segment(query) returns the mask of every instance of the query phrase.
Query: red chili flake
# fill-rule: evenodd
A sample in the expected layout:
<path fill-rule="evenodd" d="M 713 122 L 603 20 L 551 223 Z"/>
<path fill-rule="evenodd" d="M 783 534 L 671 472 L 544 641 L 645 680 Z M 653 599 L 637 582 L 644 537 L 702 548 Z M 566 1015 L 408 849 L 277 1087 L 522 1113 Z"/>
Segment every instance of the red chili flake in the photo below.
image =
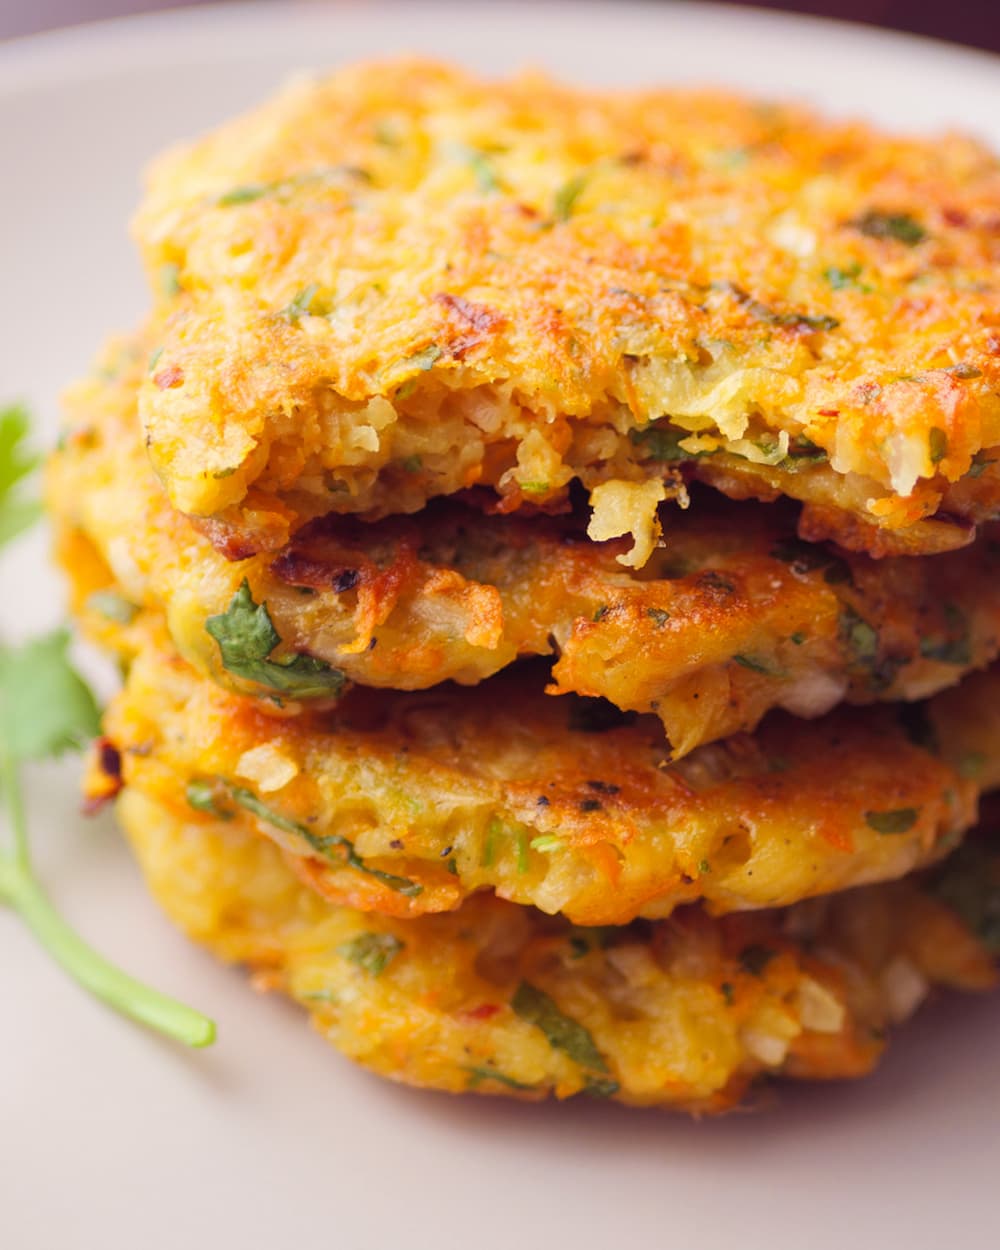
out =
<path fill-rule="evenodd" d="M 830 417 L 836 417 L 840 415 L 840 410 L 836 409 L 819 409 L 819 415 Z"/>
<path fill-rule="evenodd" d="M 155 385 L 161 390 L 175 388 L 183 384 L 184 378 L 183 370 L 178 365 L 171 365 L 155 374 L 153 380 Z"/>
<path fill-rule="evenodd" d="M 474 1020 L 484 1020 L 489 1019 L 502 1010 L 499 1005 L 491 1003 L 484 1003 L 463 1013 L 466 1018 Z"/>

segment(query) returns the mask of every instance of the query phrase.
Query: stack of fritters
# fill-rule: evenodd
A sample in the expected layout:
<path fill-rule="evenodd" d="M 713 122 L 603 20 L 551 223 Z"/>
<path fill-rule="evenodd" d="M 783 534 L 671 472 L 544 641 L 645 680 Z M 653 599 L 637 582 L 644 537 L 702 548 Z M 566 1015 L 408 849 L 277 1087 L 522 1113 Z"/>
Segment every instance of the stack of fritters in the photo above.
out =
<path fill-rule="evenodd" d="M 93 801 L 113 795 L 154 891 L 186 931 L 300 1000 L 339 1048 L 390 1077 L 442 1088 L 535 1097 L 583 1092 L 633 1103 L 722 1110 L 762 1074 L 839 1078 L 869 1071 L 887 1035 L 936 985 L 991 986 L 1000 938 L 1000 855 L 985 832 L 958 850 L 1000 768 L 1000 532 L 1000 190 L 998 161 L 970 140 L 902 140 L 786 107 L 703 92 L 580 93 L 536 77 L 486 84 L 448 67 L 408 61 L 369 65 L 294 86 L 258 112 L 158 161 L 136 227 L 156 298 L 147 321 L 70 394 L 64 438 L 49 467 L 49 499 L 80 622 L 127 663 L 87 785 Z"/>

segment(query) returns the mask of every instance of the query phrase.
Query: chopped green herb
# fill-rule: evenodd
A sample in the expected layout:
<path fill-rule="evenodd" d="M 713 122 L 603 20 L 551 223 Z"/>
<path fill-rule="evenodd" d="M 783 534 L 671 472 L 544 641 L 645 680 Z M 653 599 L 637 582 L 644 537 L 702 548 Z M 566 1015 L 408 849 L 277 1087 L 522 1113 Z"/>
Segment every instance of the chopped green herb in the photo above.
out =
<path fill-rule="evenodd" d="M 290 303 L 281 310 L 279 315 L 294 325 L 303 317 L 311 314 L 315 298 L 318 292 L 318 285 L 313 282 L 297 293 Z"/>
<path fill-rule="evenodd" d="M 918 809 L 912 808 L 901 808 L 882 811 L 866 811 L 865 816 L 865 821 L 868 826 L 879 834 L 888 835 L 905 833 L 911 830 L 917 822 L 919 815 Z"/>
<path fill-rule="evenodd" d="M 139 610 L 137 605 L 128 600 L 118 593 L 111 590 L 100 590 L 90 594 L 86 601 L 86 608 L 96 612 L 106 619 L 120 624 L 127 625 L 133 621 Z"/>
<path fill-rule="evenodd" d="M 840 616 L 840 633 L 857 662 L 867 667 L 872 667 L 878 658 L 879 640 L 878 631 L 849 607 L 843 609 Z"/>
<path fill-rule="evenodd" d="M 971 380 L 982 376 L 982 370 L 968 362 L 959 362 L 949 370 L 953 376 L 962 380 Z"/>
<path fill-rule="evenodd" d="M 618 1082 L 610 1079 L 598 1079 L 587 1075 L 582 1092 L 585 1096 L 598 1099 L 603 1099 L 612 1097 L 619 1092 L 620 1086 Z"/>
<path fill-rule="evenodd" d="M 792 643 L 797 646 L 802 645 L 806 640 L 808 636 L 804 631 L 795 631 L 789 636 Z"/>
<path fill-rule="evenodd" d="M 759 978 L 765 969 L 775 956 L 775 951 L 758 944 L 752 944 L 741 951 L 740 960 L 741 967 L 749 974 Z"/>
<path fill-rule="evenodd" d="M 337 947 L 338 954 L 355 964 L 372 977 L 377 978 L 404 948 L 404 943 L 392 934 L 384 933 L 366 932 Z"/>
<path fill-rule="evenodd" d="M 517 1015 L 542 1031 L 553 1048 L 561 1050 L 580 1066 L 597 1073 L 607 1074 L 607 1065 L 588 1030 L 576 1021 L 562 1013 L 555 1002 L 548 994 L 523 980 L 518 987 L 511 1001 L 512 1008 Z"/>
<path fill-rule="evenodd" d="M 164 297 L 169 298 L 175 297 L 181 290 L 179 278 L 179 266 L 175 263 L 168 262 L 161 266 L 160 273 L 160 288 Z"/>
<path fill-rule="evenodd" d="M 220 206 L 234 206 L 252 202 L 267 195 L 271 191 L 273 184 L 255 183 L 238 186 L 219 196 L 216 202 Z"/>
<path fill-rule="evenodd" d="M 152 352 L 149 359 L 147 368 L 149 373 L 152 373 L 155 369 L 162 355 L 164 348 L 160 346 Z"/>
<path fill-rule="evenodd" d="M 872 287 L 858 280 L 862 271 L 861 263 L 855 262 L 845 267 L 831 266 L 825 269 L 823 276 L 833 289 L 840 290 L 851 288 L 856 289 L 864 293 L 871 293 Z"/>
<path fill-rule="evenodd" d="M 494 817 L 489 822 L 481 856 L 481 867 L 491 867 L 494 863 L 496 838 L 503 833 L 503 827 L 500 821 Z"/>
<path fill-rule="evenodd" d="M 828 458 L 827 452 L 816 444 L 803 436 L 798 436 L 790 442 L 788 452 L 778 463 L 776 467 L 792 471 L 796 471 L 826 462 Z"/>
<path fill-rule="evenodd" d="M 492 1081 L 511 1089 L 525 1091 L 535 1090 L 535 1086 L 521 1082 L 490 1066 L 469 1066 L 464 1070 L 469 1074 L 468 1089 L 476 1089 L 481 1083 Z"/>
<path fill-rule="evenodd" d="M 758 659 L 744 654 L 734 654 L 732 658 L 739 665 L 751 671 L 764 675 L 770 676 L 775 675 L 772 670 Z"/>
<path fill-rule="evenodd" d="M 517 872 L 522 875 L 528 872 L 530 864 L 529 855 L 529 841 L 527 833 L 521 829 L 517 834 L 516 838 L 517 856 Z"/>
<path fill-rule="evenodd" d="M 313 850 L 328 857 L 331 850 L 344 851 L 347 865 L 370 876 L 405 896 L 414 897 L 422 893 L 423 889 L 421 885 L 406 878 L 369 867 L 357 853 L 352 842 L 341 834 L 318 835 L 306 825 L 296 821 L 264 803 L 253 791 L 220 777 L 217 781 L 224 787 L 233 801 L 264 822 L 304 839 Z"/>
<path fill-rule="evenodd" d="M 988 466 L 995 462 L 986 456 L 985 452 L 979 452 L 974 456 L 966 476 L 973 478 L 977 478 L 982 475 Z"/>
<path fill-rule="evenodd" d="M 861 233 L 876 239 L 891 239 L 911 247 L 917 245 L 927 237 L 927 231 L 911 216 L 904 213 L 889 213 L 876 210 L 870 210 L 852 223 Z"/>
<path fill-rule="evenodd" d="M 556 222 L 565 223 L 570 219 L 577 201 L 582 193 L 588 180 L 588 176 L 583 173 L 570 179 L 556 190 L 553 202 L 553 217 Z"/>
<path fill-rule="evenodd" d="M 194 778 L 189 781 L 185 789 L 185 798 L 190 807 L 196 810 L 207 813 L 224 820 L 232 820 L 233 812 L 221 806 L 218 800 L 218 785 L 210 779 L 202 778 Z"/>
<path fill-rule="evenodd" d="M 681 440 L 691 437 L 690 432 L 672 427 L 655 424 L 643 429 L 632 429 L 629 433 L 630 442 L 646 451 L 650 460 L 658 462 L 670 462 L 687 460 L 711 453 L 705 452 L 691 452 L 680 447 Z"/>
<path fill-rule="evenodd" d="M 947 434 L 942 428 L 934 427 L 929 432 L 928 440 L 929 444 L 929 454 L 932 465 L 940 463 L 948 454 L 948 439 Z"/>
<path fill-rule="evenodd" d="M 550 484 L 545 481 L 528 481 L 520 483 L 520 488 L 523 493 L 535 495 L 543 495 L 549 493 L 550 489 Z"/>
<path fill-rule="evenodd" d="M 412 455 L 403 459 L 400 463 L 404 471 L 410 473 L 415 473 L 421 471 L 423 464 L 421 455 Z"/>
<path fill-rule="evenodd" d="M 934 892 L 956 913 L 992 954 L 1000 956 L 1000 875 L 996 861 L 987 850 L 988 843 L 969 842 L 948 858 L 933 883 Z"/>
<path fill-rule="evenodd" d="M 282 641 L 274 626 L 265 602 L 258 604 L 254 601 L 248 581 L 244 579 L 225 613 L 207 618 L 204 628 L 218 644 L 223 668 L 237 676 L 296 698 L 304 699 L 337 696 L 345 684 L 345 675 L 322 660 L 299 653 L 276 659 L 269 658 Z"/>
<path fill-rule="evenodd" d="M 711 872 L 711 867 L 710 862 L 706 859 L 702 859 L 699 864 L 699 872 L 702 876 Z"/>
<path fill-rule="evenodd" d="M 8 543 L 33 524 L 41 516 L 41 504 L 36 498 L 25 493 L 26 480 L 38 465 L 38 456 L 27 449 L 30 420 L 27 409 L 20 405 L 12 405 L 0 410 L 0 545 Z"/>
<path fill-rule="evenodd" d="M 653 620 L 657 627 L 661 628 L 670 620 L 671 614 L 662 608 L 653 608 L 648 608 L 646 614 L 649 618 Z"/>
<path fill-rule="evenodd" d="M 592 621 L 596 623 L 603 619 L 608 613 L 610 609 L 608 605 L 604 604 L 597 608 L 592 617 Z"/>
<path fill-rule="evenodd" d="M 502 191 L 502 186 L 488 155 L 482 150 L 459 144 L 456 150 L 458 157 L 466 163 L 474 175 L 479 191 L 485 194 L 492 194 Z"/>
<path fill-rule="evenodd" d="M 735 998 L 734 987 L 729 981 L 721 983 L 720 990 L 727 1006 L 732 1006 Z"/>
<path fill-rule="evenodd" d="M 563 849 L 564 844 L 562 840 L 553 835 L 542 835 L 535 838 L 530 841 L 530 848 L 537 851 L 545 853 L 555 852 Z"/>

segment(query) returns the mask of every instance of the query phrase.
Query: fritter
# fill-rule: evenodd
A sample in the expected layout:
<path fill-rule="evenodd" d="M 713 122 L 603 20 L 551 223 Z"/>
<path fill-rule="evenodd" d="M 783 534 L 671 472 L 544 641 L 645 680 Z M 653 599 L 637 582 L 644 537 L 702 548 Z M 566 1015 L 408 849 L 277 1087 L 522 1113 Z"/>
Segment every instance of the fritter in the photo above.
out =
<path fill-rule="evenodd" d="M 331 711 L 278 720 L 196 676 L 148 622 L 138 619 L 125 628 L 137 653 L 124 689 L 105 713 L 105 734 L 120 758 L 122 780 L 185 817 L 191 808 L 226 816 L 237 828 L 255 829 L 287 848 L 300 875 L 333 902 L 403 916 L 453 909 L 479 889 L 586 924 L 605 925 L 666 916 L 681 903 L 702 900 L 715 912 L 783 905 L 853 885 L 895 878 L 946 853 L 975 821 L 977 793 L 1000 783 L 1000 669 L 977 675 L 923 705 L 834 712 L 809 724 L 777 712 L 756 733 L 705 746 L 673 765 L 656 718 L 623 715 L 605 702 L 545 697 L 542 672 L 520 665 L 473 689 L 445 686 L 415 694 L 358 689 Z M 107 792 L 95 779 L 94 798 Z"/>
<path fill-rule="evenodd" d="M 61 523 L 60 556 L 75 587 L 74 609 L 99 639 L 107 623 L 142 606 L 165 611 L 173 643 L 197 670 L 236 692 L 260 695 L 262 710 L 285 714 L 303 701 L 333 701 L 350 683 L 417 690 L 447 680 L 475 684 L 524 655 L 557 654 L 552 691 L 607 698 L 622 709 L 658 714 L 677 758 L 704 742 L 751 729 L 775 705 L 802 716 L 821 715 L 842 699 L 855 703 L 925 697 L 996 658 L 1000 633 L 1000 526 L 992 525 L 974 545 L 945 559 L 872 559 L 798 541 L 792 507 L 703 499 L 671 523 L 669 539 L 640 572 L 619 565 L 628 540 L 588 541 L 577 517 L 491 517 L 466 504 L 437 500 L 419 515 L 367 523 L 337 514 L 308 524 L 281 552 L 230 561 L 169 504 L 145 457 L 134 402 L 146 355 L 134 341 L 109 352 L 104 367 L 72 396 L 66 431 L 48 471 L 49 511 Z"/>
<path fill-rule="evenodd" d="M 294 85 L 257 111 L 159 160 L 135 227 L 166 323 L 139 400 L 154 464 L 179 510 L 212 519 L 248 550 L 279 549 L 303 522 L 332 511 L 379 515 L 420 510 L 429 499 L 479 484 L 495 492 L 500 510 L 560 506 L 574 477 L 591 492 L 593 538 L 633 535 L 629 564 L 644 565 L 658 538 L 657 505 L 695 476 L 728 491 L 771 498 L 778 491 L 804 501 L 803 532 L 881 554 L 946 551 L 970 541 L 976 524 L 1000 506 L 1000 164 L 990 151 L 960 135 L 921 140 L 882 134 L 859 122 L 826 121 L 802 108 L 693 90 L 577 91 L 535 75 L 490 83 L 441 65 L 405 60 L 369 64 Z"/>
<path fill-rule="evenodd" d="M 668 921 L 635 924 L 618 930 L 580 929 L 488 896 L 476 896 L 454 914 L 402 922 L 329 905 L 298 882 L 274 847 L 223 822 L 178 815 L 127 789 L 118 808 L 153 893 L 179 927 L 225 959 L 250 965 L 257 986 L 283 990 L 304 1006 L 323 1035 L 347 1055 L 388 1078 L 415 1085 L 528 1099 L 579 1094 L 699 1112 L 720 1112 L 739 1102 L 755 1079 L 771 1075 L 805 1079 L 857 1078 L 871 1070 L 886 1044 L 887 1029 L 908 1017 L 935 985 L 978 992 L 997 983 L 992 958 L 1000 948 L 977 937 L 941 898 L 941 883 L 909 881 L 859 890 L 782 910 L 711 919 L 696 907 L 685 908 Z M 991 899 L 1000 907 L 1000 859 L 982 850 L 976 880 L 992 871 Z"/>

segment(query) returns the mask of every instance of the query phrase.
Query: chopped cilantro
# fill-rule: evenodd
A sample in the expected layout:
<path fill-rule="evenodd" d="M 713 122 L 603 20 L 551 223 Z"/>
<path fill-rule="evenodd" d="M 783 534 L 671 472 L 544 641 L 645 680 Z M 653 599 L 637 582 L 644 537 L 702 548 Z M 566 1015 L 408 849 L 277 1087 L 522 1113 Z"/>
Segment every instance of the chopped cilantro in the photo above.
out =
<path fill-rule="evenodd" d="M 563 1051 L 576 1063 L 592 1072 L 603 1074 L 608 1072 L 607 1065 L 588 1030 L 578 1022 L 562 1013 L 556 1003 L 548 994 L 523 980 L 518 987 L 511 1001 L 511 1007 L 518 1016 L 541 1030 L 553 1048 Z"/>
<path fill-rule="evenodd" d="M 882 811 L 866 811 L 865 816 L 865 823 L 877 833 L 885 835 L 902 834 L 911 830 L 917 822 L 919 815 L 918 809 L 912 808 L 901 808 Z"/>
<path fill-rule="evenodd" d="M 468 1066 L 465 1070 L 469 1076 L 467 1088 L 471 1090 L 477 1088 L 481 1083 L 492 1081 L 514 1090 L 526 1091 L 535 1090 L 535 1086 L 519 1081 L 490 1066 Z"/>
<path fill-rule="evenodd" d="M 911 247 L 917 245 L 927 237 L 927 232 L 911 215 L 903 213 L 892 213 L 870 210 L 852 223 L 861 233 L 876 239 L 891 239 Z"/>
<path fill-rule="evenodd" d="M 610 1079 L 599 1079 L 587 1075 L 582 1092 L 585 1096 L 598 1099 L 603 1099 L 612 1097 L 619 1092 L 620 1086 L 618 1082 Z"/>
<path fill-rule="evenodd" d="M 185 799 L 191 808 L 214 816 L 221 819 L 228 820 L 233 819 L 233 812 L 221 806 L 218 800 L 218 785 L 210 779 L 202 778 L 193 778 L 188 783 L 185 789 Z"/>
<path fill-rule="evenodd" d="M 770 676 L 775 675 L 770 668 L 758 659 L 752 656 L 739 653 L 733 655 L 732 658 L 736 663 L 745 668 L 756 673 Z"/>
<path fill-rule="evenodd" d="M 929 432 L 928 440 L 929 446 L 929 456 L 932 464 L 939 464 L 948 455 L 948 439 L 946 431 L 938 427 L 932 427 Z"/>
<path fill-rule="evenodd" d="M 290 303 L 281 310 L 279 315 L 294 325 L 304 316 L 311 315 L 315 298 L 318 292 L 318 287 L 317 283 L 311 283 L 297 293 Z"/>
<path fill-rule="evenodd" d="M 404 948 L 404 943 L 392 934 L 387 933 L 365 932 L 351 940 L 340 945 L 337 949 L 338 954 L 355 964 L 372 977 L 377 978 Z"/>
<path fill-rule="evenodd" d="M 545 853 L 555 852 L 563 849 L 564 844 L 561 839 L 553 835 L 542 835 L 535 838 L 530 841 L 530 848 L 537 851 Z"/>
<path fill-rule="evenodd" d="M 38 457 L 26 448 L 30 419 L 27 411 L 22 405 L 12 405 L 0 410 L 0 545 L 7 543 L 31 526 L 41 516 L 41 504 L 36 498 L 25 493 L 26 480 L 38 464 Z"/>
<path fill-rule="evenodd" d="M 872 287 L 858 280 L 862 271 L 861 263 L 854 262 L 844 267 L 834 266 L 827 267 L 822 274 L 826 280 L 833 289 L 838 290 L 853 288 L 865 293 L 871 293 Z"/>
<path fill-rule="evenodd" d="M 319 659 L 299 653 L 276 659 L 269 658 L 282 641 L 274 627 L 265 602 L 256 604 L 248 582 L 245 577 L 225 613 L 207 618 L 204 628 L 218 644 L 223 667 L 234 675 L 296 698 L 305 699 L 339 695 L 345 683 L 344 673 Z"/>
<path fill-rule="evenodd" d="M 847 607 L 840 614 L 840 634 L 858 663 L 867 667 L 873 667 L 877 659 L 879 646 L 879 634 L 873 627 L 852 609 Z"/>
<path fill-rule="evenodd" d="M 653 607 L 647 609 L 646 615 L 655 623 L 658 628 L 662 628 L 670 619 L 671 615 L 668 611 L 660 608 Z"/>
<path fill-rule="evenodd" d="M 242 787 L 224 778 L 217 778 L 218 783 L 225 788 L 232 800 L 259 819 L 277 828 L 301 837 L 314 850 L 330 859 L 331 850 L 343 851 L 347 865 L 373 878 L 405 896 L 414 897 L 422 893 L 423 887 L 417 883 L 402 877 L 369 867 L 357 853 L 352 842 L 341 834 L 318 835 L 306 825 L 296 821 L 266 804 L 249 788 Z"/>
<path fill-rule="evenodd" d="M 588 178 L 584 173 L 570 179 L 559 187 L 555 193 L 553 203 L 553 217 L 556 222 L 566 223 L 572 215 L 576 203 L 585 188 Z"/>
<path fill-rule="evenodd" d="M 680 441 L 691 436 L 689 431 L 668 426 L 663 426 L 654 424 L 646 428 L 629 430 L 629 438 L 632 444 L 645 450 L 650 460 L 660 462 L 671 462 L 692 459 L 710 453 L 704 452 L 691 452 L 680 447 Z"/>

